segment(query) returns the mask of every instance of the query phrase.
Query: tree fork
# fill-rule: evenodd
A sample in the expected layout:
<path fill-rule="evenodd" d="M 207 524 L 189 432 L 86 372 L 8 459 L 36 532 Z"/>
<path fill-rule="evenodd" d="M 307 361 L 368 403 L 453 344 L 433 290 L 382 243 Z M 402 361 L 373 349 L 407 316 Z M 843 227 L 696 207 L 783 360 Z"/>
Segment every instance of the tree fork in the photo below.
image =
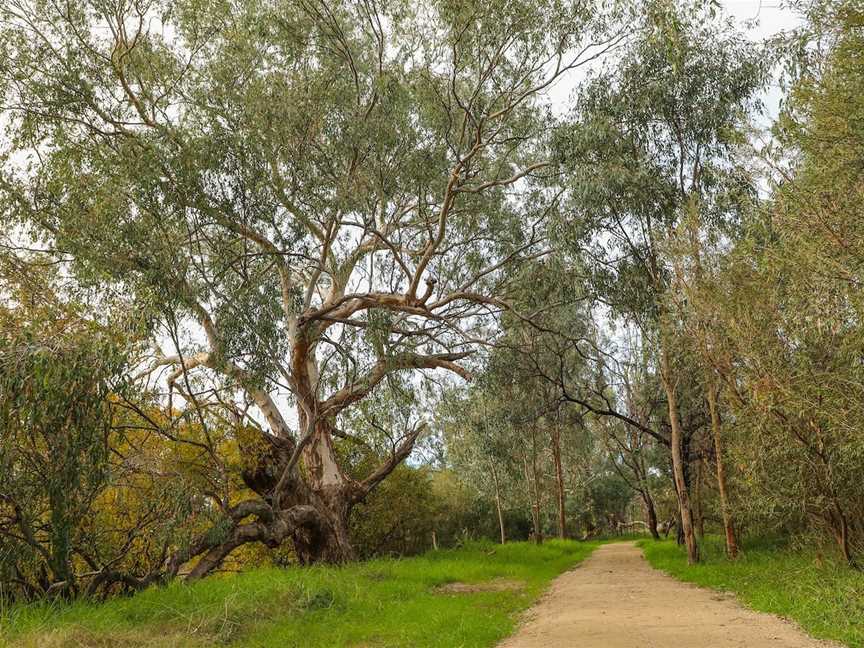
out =
<path fill-rule="evenodd" d="M 650 533 L 653 539 L 659 540 L 660 536 L 658 530 L 658 522 L 655 505 L 652 497 L 647 488 L 640 491 L 646 510 L 647 525 Z"/>

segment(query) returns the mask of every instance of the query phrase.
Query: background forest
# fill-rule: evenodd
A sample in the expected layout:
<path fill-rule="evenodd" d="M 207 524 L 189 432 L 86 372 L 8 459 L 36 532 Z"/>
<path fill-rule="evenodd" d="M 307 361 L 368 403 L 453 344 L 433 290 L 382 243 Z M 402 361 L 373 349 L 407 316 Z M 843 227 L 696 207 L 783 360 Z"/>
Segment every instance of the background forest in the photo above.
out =
<path fill-rule="evenodd" d="M 222 571 L 409 555 L 474 539 L 588 538 L 634 532 L 677 538 L 695 564 L 706 535 L 721 534 L 730 559 L 748 538 L 778 537 L 858 569 L 864 559 L 864 85 L 864 9 L 853 0 L 795 2 L 800 29 L 754 43 L 712 2 L 459 1 L 326 3 L 315 0 L 90 0 L 70 3 L 5 0 L 0 5 L 0 508 L 0 597 L 15 602 L 51 597 L 106 596 Z M 572 87 L 565 105 L 552 104 L 549 91 Z"/>

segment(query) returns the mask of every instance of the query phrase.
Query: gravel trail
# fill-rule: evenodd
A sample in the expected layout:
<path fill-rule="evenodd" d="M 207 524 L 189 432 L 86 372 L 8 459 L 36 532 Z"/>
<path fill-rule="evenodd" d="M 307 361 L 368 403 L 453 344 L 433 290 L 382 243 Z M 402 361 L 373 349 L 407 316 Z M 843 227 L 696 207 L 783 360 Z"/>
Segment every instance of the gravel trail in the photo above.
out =
<path fill-rule="evenodd" d="M 514 635 L 500 644 L 500 648 L 821 648 L 838 645 L 811 639 L 796 625 L 771 615 L 755 612 L 740 605 L 732 597 L 684 583 L 650 567 L 639 549 L 633 543 L 615 543 L 601 546 L 579 566 L 556 579 L 548 593 L 528 614 L 526 620 Z"/>

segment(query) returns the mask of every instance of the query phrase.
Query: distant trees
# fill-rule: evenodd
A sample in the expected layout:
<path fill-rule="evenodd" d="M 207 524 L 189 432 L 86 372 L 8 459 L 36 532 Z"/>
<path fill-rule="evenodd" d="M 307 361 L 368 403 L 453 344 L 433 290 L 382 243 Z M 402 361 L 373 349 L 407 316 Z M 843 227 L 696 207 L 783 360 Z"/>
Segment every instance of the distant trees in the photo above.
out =
<path fill-rule="evenodd" d="M 562 447 L 575 442 L 574 428 L 581 425 L 590 441 L 580 451 L 595 480 L 587 490 L 598 496 L 607 516 L 619 509 L 615 498 L 603 496 L 610 472 L 643 502 L 648 529 L 657 526 L 655 498 L 663 509 L 672 495 L 677 501 L 675 523 L 691 562 L 698 559 L 698 542 L 706 526 L 722 530 L 730 559 L 739 553 L 739 534 L 772 531 L 831 538 L 844 561 L 856 567 L 864 544 L 861 503 L 860 364 L 861 322 L 862 162 L 864 150 L 857 98 L 861 96 L 862 12 L 850 2 L 808 4 L 807 28 L 774 50 L 762 50 L 699 7 L 656 5 L 643 30 L 612 63 L 597 70 L 577 92 L 572 119 L 553 133 L 560 164 L 561 205 L 550 222 L 554 254 L 540 262 L 524 264 L 514 282 L 524 282 L 486 369 L 493 376 L 502 357 L 511 357 L 506 384 L 525 390 L 538 381 L 547 383 L 534 403 L 547 402 L 570 417 Z M 759 107 L 757 98 L 774 55 L 791 56 L 794 83 L 766 147 L 755 148 L 750 118 Z M 527 443 L 534 430 L 524 423 L 520 433 Z M 585 516 L 584 498 L 572 513 Z M 561 283 L 571 291 L 569 300 L 558 291 Z"/>
<path fill-rule="evenodd" d="M 537 542 L 551 533 L 560 537 L 589 536 L 603 531 L 617 532 L 630 500 L 629 488 L 609 463 L 597 430 L 598 420 L 585 417 L 586 412 L 569 401 L 574 383 L 592 379 L 585 345 L 591 345 L 592 325 L 587 299 L 578 278 L 553 258 L 526 264 L 513 273 L 510 307 L 502 316 L 501 332 L 466 395 L 443 402 L 440 414 L 445 428 L 449 458 L 458 475 L 495 502 L 504 541 L 505 516 L 512 518 L 521 507 L 530 514 L 532 536 Z"/>
<path fill-rule="evenodd" d="M 457 471 L 462 481 L 491 502 L 494 508 L 499 540 L 502 544 L 506 542 L 505 507 L 513 506 L 517 500 L 521 501 L 522 497 L 514 497 L 514 484 L 519 481 L 514 449 L 519 433 L 508 425 L 500 409 L 500 400 L 485 390 L 475 390 L 469 400 L 462 395 L 452 392 L 446 395 L 439 405 L 436 417 L 447 449 L 447 463 Z"/>

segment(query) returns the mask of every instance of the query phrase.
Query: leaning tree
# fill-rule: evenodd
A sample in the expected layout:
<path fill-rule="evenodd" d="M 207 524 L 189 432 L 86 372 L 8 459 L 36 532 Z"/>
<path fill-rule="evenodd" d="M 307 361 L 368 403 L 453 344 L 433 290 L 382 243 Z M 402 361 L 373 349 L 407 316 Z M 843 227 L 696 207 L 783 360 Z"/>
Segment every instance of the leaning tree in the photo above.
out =
<path fill-rule="evenodd" d="M 138 377 L 162 388 L 174 421 L 194 411 L 228 409 L 244 427 L 258 426 L 261 440 L 245 450 L 243 479 L 254 495 L 240 501 L 213 494 L 225 522 L 176 549 L 162 566 L 168 576 L 194 560 L 191 577 L 205 575 L 239 545 L 256 541 L 272 547 L 290 540 L 302 562 L 341 561 L 353 556 L 347 525 L 350 510 L 410 454 L 423 427 L 419 415 L 397 437 L 389 457 L 364 478 L 349 477 L 338 452 L 338 437 L 352 434 L 340 426 L 353 406 L 404 373 L 442 370 L 468 377 L 465 361 L 506 302 L 505 267 L 543 251 L 542 225 L 555 201 L 536 179 L 546 168 L 544 91 L 561 78 L 615 47 L 625 36 L 590 3 L 578 2 L 329 2 L 318 0 L 90 0 L 83 2 L 8 0 L 0 10 L 2 121 L 7 127 L 0 190 L 4 220 L 20 225 L 60 257 L 79 282 L 127 292 L 153 325 L 154 356 Z"/>

